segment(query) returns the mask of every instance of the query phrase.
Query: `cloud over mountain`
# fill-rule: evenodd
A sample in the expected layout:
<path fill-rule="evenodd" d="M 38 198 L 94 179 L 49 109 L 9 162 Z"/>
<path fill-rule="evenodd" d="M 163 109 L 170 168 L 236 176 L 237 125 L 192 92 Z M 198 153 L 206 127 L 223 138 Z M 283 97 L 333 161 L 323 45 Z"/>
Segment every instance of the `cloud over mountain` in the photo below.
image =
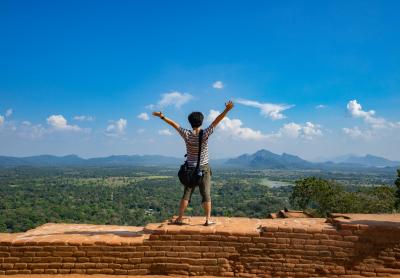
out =
<path fill-rule="evenodd" d="M 322 136 L 323 132 L 322 134 L 321 126 L 317 124 L 314 124 L 310 122 L 306 122 L 305 124 L 299 124 L 292 122 L 291 123 L 285 124 L 280 130 L 278 134 L 278 135 L 283 136 L 285 136 L 293 138 L 299 138 L 312 139 L 316 137 Z"/>
<path fill-rule="evenodd" d="M 391 131 L 396 130 L 400 128 L 400 122 L 391 122 L 381 117 L 377 117 L 375 111 L 371 110 L 367 111 L 363 110 L 361 104 L 356 100 L 352 100 L 347 103 L 347 110 L 350 115 L 354 118 L 358 118 L 362 119 L 367 126 L 365 128 L 361 128 L 357 126 L 351 127 L 346 127 L 342 128 L 343 133 L 349 136 L 354 139 L 371 139 L 377 136 L 384 136 Z"/>
<path fill-rule="evenodd" d="M 63 115 L 52 115 L 47 118 L 47 122 L 54 130 L 65 131 L 80 131 L 82 130 L 79 126 L 75 125 L 69 125 L 67 121 L 64 117 Z"/>
<path fill-rule="evenodd" d="M 115 121 L 109 121 L 109 125 L 107 126 L 106 131 L 105 130 L 106 135 L 113 137 L 121 137 L 125 134 L 125 130 L 127 126 L 127 121 L 126 119 L 120 118 L 119 120 Z"/>
<path fill-rule="evenodd" d="M 238 138 L 244 140 L 258 140 L 262 139 L 267 138 L 267 135 L 263 134 L 261 131 L 252 129 L 247 127 L 244 127 L 242 121 L 239 119 L 230 119 L 229 117 L 225 117 L 220 123 L 217 127 L 218 130 L 226 136 Z M 210 110 L 207 120 L 211 123 L 221 112 L 214 110 Z"/>

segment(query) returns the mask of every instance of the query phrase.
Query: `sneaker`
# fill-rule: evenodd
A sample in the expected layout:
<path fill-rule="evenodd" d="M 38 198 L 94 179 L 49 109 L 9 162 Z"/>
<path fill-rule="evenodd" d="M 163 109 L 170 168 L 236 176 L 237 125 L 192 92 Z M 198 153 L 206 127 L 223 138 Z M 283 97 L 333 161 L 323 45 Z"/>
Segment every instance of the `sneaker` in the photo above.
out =
<path fill-rule="evenodd" d="M 205 226 L 209 226 L 214 225 L 217 223 L 215 221 L 211 220 L 206 220 L 205 224 L 203 225 Z"/>
<path fill-rule="evenodd" d="M 178 219 L 178 218 L 174 220 L 170 220 L 169 225 L 185 225 L 185 224 L 182 219 Z"/>

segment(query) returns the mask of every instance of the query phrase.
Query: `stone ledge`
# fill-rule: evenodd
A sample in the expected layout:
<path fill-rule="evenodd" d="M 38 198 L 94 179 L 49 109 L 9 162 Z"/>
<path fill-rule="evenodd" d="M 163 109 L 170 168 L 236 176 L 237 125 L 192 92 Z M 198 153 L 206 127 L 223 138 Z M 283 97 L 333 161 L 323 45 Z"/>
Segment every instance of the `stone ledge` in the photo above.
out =
<path fill-rule="evenodd" d="M 0 234 L 0 274 L 70 275 L 103 274 L 124 275 L 174 275 L 240 277 L 348 277 L 393 276 L 400 274 L 400 214 L 385 215 L 333 214 L 328 220 L 323 218 L 267 219 L 232 218 L 216 217 L 217 225 L 203 227 L 203 217 L 192 217 L 185 219 L 186 225 L 171 225 L 167 222 L 152 224 L 142 227 L 77 224 L 59 224 L 49 223 L 24 233 L 8 234 Z"/>

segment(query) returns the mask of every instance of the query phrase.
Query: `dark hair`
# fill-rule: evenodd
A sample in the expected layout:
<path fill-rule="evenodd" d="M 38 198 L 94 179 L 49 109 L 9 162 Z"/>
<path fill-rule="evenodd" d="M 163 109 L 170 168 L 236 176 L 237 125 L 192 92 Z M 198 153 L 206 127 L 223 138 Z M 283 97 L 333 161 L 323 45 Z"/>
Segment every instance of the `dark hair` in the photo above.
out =
<path fill-rule="evenodd" d="M 189 121 L 192 127 L 193 128 L 197 128 L 201 126 L 203 122 L 204 117 L 202 113 L 200 112 L 192 112 L 188 117 L 188 121 Z"/>

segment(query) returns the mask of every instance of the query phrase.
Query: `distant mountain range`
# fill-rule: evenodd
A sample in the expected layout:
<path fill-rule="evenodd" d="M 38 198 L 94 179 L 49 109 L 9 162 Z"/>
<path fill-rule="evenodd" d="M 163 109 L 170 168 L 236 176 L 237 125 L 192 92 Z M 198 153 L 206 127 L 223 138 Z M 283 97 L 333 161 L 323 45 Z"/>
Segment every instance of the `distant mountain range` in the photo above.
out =
<path fill-rule="evenodd" d="M 255 168 L 281 169 L 296 169 L 313 168 L 313 163 L 307 161 L 297 156 L 284 153 L 281 155 L 276 154 L 266 150 L 260 150 L 252 154 L 244 154 L 236 158 L 230 159 L 225 163 L 228 165 Z"/>
<path fill-rule="evenodd" d="M 323 162 L 315 163 L 307 161 L 297 156 L 285 153 L 279 155 L 266 150 L 260 150 L 252 154 L 245 154 L 233 159 L 229 159 L 225 164 L 238 167 L 256 168 L 279 169 L 327 169 L 337 168 L 341 169 L 346 168 L 370 168 L 399 167 L 400 163 L 399 161 L 392 161 L 381 157 L 370 155 L 360 156 L 350 155 L 339 157 L 333 160 Z"/>
<path fill-rule="evenodd" d="M 0 156 L 0 167 L 32 166 L 41 167 L 62 166 L 66 167 L 67 166 L 156 166 L 175 165 L 183 161 L 185 159 L 158 155 L 116 155 L 104 157 L 84 159 L 76 155 L 59 156 L 47 155 L 38 155 L 40 156 L 20 157 Z"/>
<path fill-rule="evenodd" d="M 211 164 L 216 166 L 242 168 L 267 169 L 345 169 L 368 168 L 400 167 L 400 161 L 392 161 L 381 157 L 370 155 L 360 156 L 350 155 L 338 157 L 325 162 L 314 163 L 303 159 L 297 156 L 285 153 L 279 155 L 266 150 L 260 150 L 252 154 L 244 154 L 235 158 L 212 160 Z M 39 156 L 21 157 L 0 156 L 0 167 L 34 166 L 35 167 L 71 167 L 94 166 L 173 166 L 180 165 L 184 159 L 173 157 L 157 155 L 117 155 L 105 157 L 93 158 L 85 159 L 75 155 L 60 156 L 44 155 Z"/>
<path fill-rule="evenodd" d="M 392 161 L 385 158 L 368 154 L 364 156 L 350 155 L 348 155 L 342 156 L 331 159 L 332 162 L 337 163 L 356 164 L 365 166 L 370 167 L 396 167 L 400 165 L 400 161 Z"/>

